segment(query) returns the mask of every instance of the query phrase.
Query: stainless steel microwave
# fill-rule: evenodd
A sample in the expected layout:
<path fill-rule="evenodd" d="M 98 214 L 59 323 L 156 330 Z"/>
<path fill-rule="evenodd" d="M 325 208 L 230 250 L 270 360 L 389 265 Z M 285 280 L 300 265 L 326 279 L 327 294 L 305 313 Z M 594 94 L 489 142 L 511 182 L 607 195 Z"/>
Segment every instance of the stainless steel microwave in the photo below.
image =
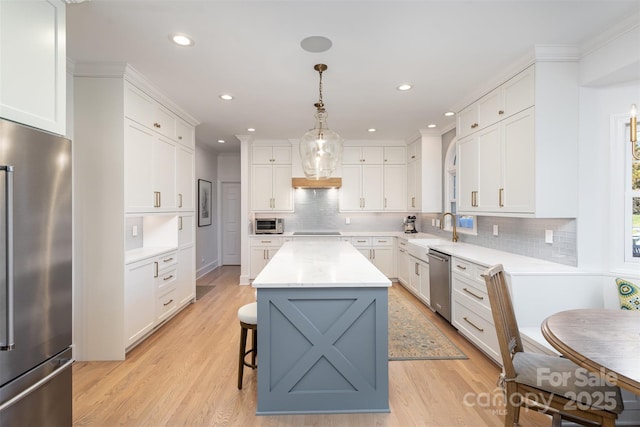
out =
<path fill-rule="evenodd" d="M 255 234 L 282 234 L 284 231 L 284 218 L 255 218 L 254 230 Z"/>

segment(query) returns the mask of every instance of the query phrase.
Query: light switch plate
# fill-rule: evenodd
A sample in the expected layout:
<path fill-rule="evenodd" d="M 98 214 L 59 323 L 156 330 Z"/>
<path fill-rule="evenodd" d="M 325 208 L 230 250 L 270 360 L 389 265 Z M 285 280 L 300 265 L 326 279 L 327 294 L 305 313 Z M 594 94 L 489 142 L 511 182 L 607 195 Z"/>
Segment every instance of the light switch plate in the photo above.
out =
<path fill-rule="evenodd" d="M 346 217 L 345 220 L 345 224 L 349 225 L 350 223 L 350 217 Z"/>
<path fill-rule="evenodd" d="M 553 242 L 553 230 L 545 230 L 545 243 L 552 244 Z"/>
<path fill-rule="evenodd" d="M 498 225 L 493 225 L 493 236 L 498 236 Z"/>
<path fill-rule="evenodd" d="M 135 237 L 138 235 L 138 229 L 137 225 L 133 225 L 132 228 L 132 236 Z"/>

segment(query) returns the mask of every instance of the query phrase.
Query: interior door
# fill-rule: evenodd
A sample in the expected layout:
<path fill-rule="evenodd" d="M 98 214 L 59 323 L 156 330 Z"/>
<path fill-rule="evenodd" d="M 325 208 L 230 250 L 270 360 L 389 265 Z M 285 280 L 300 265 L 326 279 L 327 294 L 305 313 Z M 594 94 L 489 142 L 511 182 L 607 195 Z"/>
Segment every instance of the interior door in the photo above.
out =
<path fill-rule="evenodd" d="M 240 251 L 240 183 L 222 183 L 222 265 L 240 265 L 241 260 Z"/>

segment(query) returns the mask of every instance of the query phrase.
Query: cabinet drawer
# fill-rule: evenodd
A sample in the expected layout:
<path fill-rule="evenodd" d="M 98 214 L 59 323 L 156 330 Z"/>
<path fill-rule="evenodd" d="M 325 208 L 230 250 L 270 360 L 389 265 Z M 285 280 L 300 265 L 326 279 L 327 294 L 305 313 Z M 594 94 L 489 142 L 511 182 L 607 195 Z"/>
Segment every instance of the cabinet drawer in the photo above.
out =
<path fill-rule="evenodd" d="M 351 244 L 356 247 L 370 247 L 372 243 L 372 238 L 370 237 L 353 237 L 351 240 Z"/>
<path fill-rule="evenodd" d="M 484 352 L 497 362 L 501 364 L 501 357 L 499 353 L 499 345 L 494 325 L 458 299 L 454 299 L 454 326 L 473 343 Z"/>
<path fill-rule="evenodd" d="M 172 252 L 161 256 L 157 257 L 155 261 L 157 264 L 157 268 L 156 272 L 158 276 L 160 274 L 167 269 L 175 266 L 177 262 L 177 252 Z"/>
<path fill-rule="evenodd" d="M 392 238 L 390 237 L 374 237 L 372 240 L 372 246 L 392 246 Z"/>
<path fill-rule="evenodd" d="M 158 298 L 157 303 L 156 309 L 157 313 L 157 320 L 162 321 L 172 314 L 177 308 L 176 291 L 175 286 L 165 293 Z"/>
<path fill-rule="evenodd" d="M 408 239 L 398 238 L 398 246 L 404 249 L 407 249 L 408 245 Z"/>
<path fill-rule="evenodd" d="M 174 285 L 177 279 L 177 267 L 172 267 L 174 268 L 169 268 L 159 274 L 155 279 L 159 292 L 163 292 L 166 288 Z"/>
<path fill-rule="evenodd" d="M 482 285 L 482 289 L 486 289 L 485 284 L 484 278 L 481 276 L 486 269 L 486 267 L 479 265 L 454 257 L 452 260 L 452 265 L 451 269 L 453 273 L 466 277 Z"/>
<path fill-rule="evenodd" d="M 258 247 L 273 246 L 278 247 L 282 245 L 282 243 L 281 238 L 277 237 L 269 238 L 271 237 L 266 237 L 264 238 L 252 238 L 251 241 L 251 246 Z"/>
<path fill-rule="evenodd" d="M 485 287 L 476 282 L 459 277 L 455 277 L 452 279 L 453 285 L 454 295 L 460 295 L 465 299 L 480 305 L 487 310 L 489 319 L 492 319 L 491 314 L 491 309 L 488 295 Z"/>

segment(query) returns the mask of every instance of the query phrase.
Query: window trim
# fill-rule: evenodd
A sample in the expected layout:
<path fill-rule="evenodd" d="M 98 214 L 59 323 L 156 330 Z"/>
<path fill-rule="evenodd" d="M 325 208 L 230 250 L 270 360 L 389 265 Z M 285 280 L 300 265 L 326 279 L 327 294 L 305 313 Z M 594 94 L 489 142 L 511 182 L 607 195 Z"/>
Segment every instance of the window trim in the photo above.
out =
<path fill-rule="evenodd" d="M 444 169 L 444 204 L 443 208 L 445 212 L 449 211 L 452 202 L 456 202 L 457 207 L 457 200 L 453 198 L 453 188 L 452 175 L 458 176 L 457 169 L 457 163 L 453 163 L 457 158 L 457 153 L 458 139 L 456 135 L 448 146 L 445 156 Z M 477 215 L 463 215 L 465 216 L 473 218 L 473 229 L 457 227 L 457 232 L 460 234 L 477 235 Z M 451 218 L 447 215 L 443 229 L 447 231 L 452 231 Z M 459 181 L 457 186 L 459 191 Z"/>

